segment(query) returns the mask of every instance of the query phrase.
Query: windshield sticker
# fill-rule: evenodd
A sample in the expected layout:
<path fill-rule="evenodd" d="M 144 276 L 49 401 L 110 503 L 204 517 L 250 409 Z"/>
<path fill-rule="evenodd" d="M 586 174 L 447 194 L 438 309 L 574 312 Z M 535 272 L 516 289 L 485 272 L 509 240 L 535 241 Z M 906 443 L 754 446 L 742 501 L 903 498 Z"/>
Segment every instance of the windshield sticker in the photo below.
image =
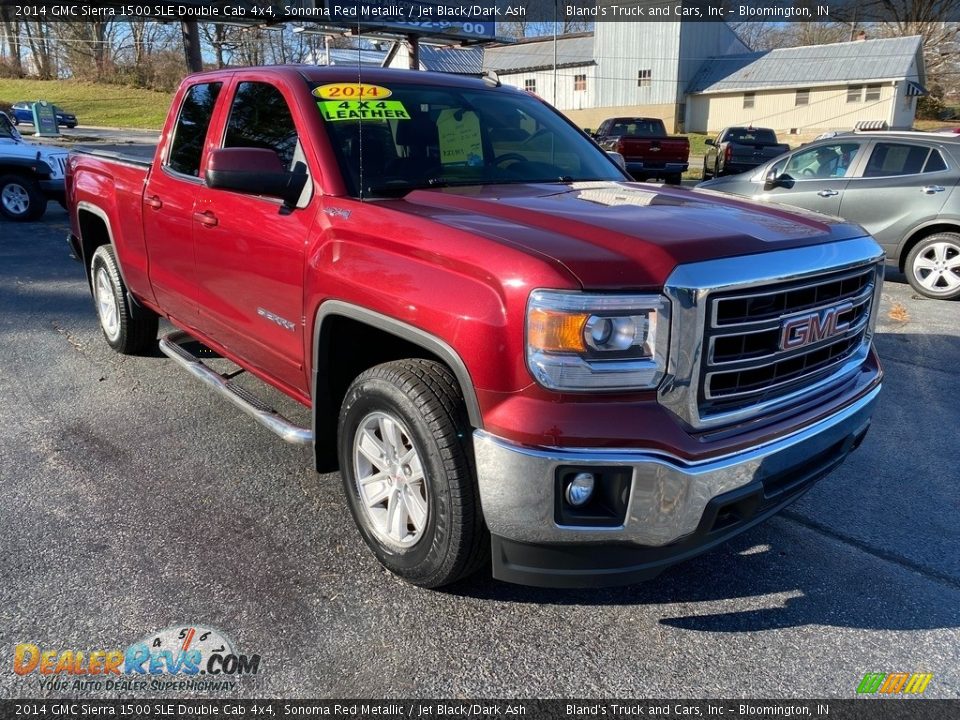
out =
<path fill-rule="evenodd" d="M 352 83 L 347 82 L 328 84 L 317 87 L 313 90 L 313 95 L 324 100 L 382 100 L 390 97 L 393 92 L 389 89 L 381 86 L 363 83 Z"/>
<path fill-rule="evenodd" d="M 400 101 L 392 100 L 382 101 L 354 100 L 352 101 L 323 101 L 317 103 L 325 120 L 329 121 L 362 120 L 375 121 L 398 120 L 407 120 L 411 117 Z"/>
<path fill-rule="evenodd" d="M 465 164 L 469 166 L 478 166 L 483 164 L 483 154 L 482 139 L 479 119 L 476 112 L 448 109 L 440 113 L 437 122 L 439 139 L 440 157 L 442 165 Z"/>

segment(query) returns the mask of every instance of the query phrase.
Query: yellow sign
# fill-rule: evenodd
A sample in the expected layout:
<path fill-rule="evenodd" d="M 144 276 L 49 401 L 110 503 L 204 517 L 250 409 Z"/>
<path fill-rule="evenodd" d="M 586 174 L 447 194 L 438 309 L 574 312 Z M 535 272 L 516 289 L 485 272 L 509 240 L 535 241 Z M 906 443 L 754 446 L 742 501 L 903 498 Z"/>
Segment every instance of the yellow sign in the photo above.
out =
<path fill-rule="evenodd" d="M 410 116 L 400 101 L 387 100 L 383 101 L 356 100 L 354 101 L 325 101 L 317 103 L 325 120 L 329 121 L 362 120 L 375 121 L 398 120 L 409 120 Z"/>
<path fill-rule="evenodd" d="M 390 97 L 393 92 L 389 89 L 381 86 L 363 83 L 334 83 L 317 87 L 313 91 L 314 96 L 326 100 L 380 100 Z"/>
<path fill-rule="evenodd" d="M 483 158 L 482 139 L 479 118 L 475 112 L 447 109 L 440 113 L 437 122 L 439 139 L 440 159 L 442 164 L 465 164 L 473 166 L 482 164 Z"/>

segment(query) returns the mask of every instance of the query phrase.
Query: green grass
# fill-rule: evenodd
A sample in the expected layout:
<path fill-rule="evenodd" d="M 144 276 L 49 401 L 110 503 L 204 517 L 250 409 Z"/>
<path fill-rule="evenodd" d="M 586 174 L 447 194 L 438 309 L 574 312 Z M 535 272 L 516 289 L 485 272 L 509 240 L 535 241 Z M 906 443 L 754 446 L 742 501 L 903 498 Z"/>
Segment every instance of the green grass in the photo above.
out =
<path fill-rule="evenodd" d="M 701 157 L 705 154 L 707 146 L 706 143 L 706 139 L 713 136 L 711 135 L 694 133 L 688 133 L 687 135 L 690 146 L 690 155 Z"/>
<path fill-rule="evenodd" d="M 0 79 L 0 101 L 10 103 L 25 101 L 47 100 L 76 115 L 80 126 L 91 126 L 160 129 L 166 117 L 172 95 L 168 93 L 104 84 L 85 83 L 70 81 L 48 81 Z"/>

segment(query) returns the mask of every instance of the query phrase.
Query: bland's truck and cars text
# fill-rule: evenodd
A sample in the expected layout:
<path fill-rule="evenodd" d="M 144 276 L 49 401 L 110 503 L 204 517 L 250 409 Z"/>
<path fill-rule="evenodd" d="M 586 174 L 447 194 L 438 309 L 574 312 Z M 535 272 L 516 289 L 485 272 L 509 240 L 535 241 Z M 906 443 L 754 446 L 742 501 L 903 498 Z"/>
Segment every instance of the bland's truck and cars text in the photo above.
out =
<path fill-rule="evenodd" d="M 153 157 L 103 147 L 71 153 L 67 177 L 72 252 L 84 263 L 105 339 L 119 353 L 137 353 L 155 342 L 161 316 L 179 329 L 160 340 L 162 352 L 285 440 L 314 446 L 317 470 L 340 469 L 347 499 L 360 533 L 383 565 L 412 583 L 433 588 L 454 582 L 492 560 L 494 578 L 539 586 L 584 587 L 636 582 L 716 545 L 779 511 L 837 466 L 865 437 L 882 379 L 872 341 L 884 267 L 883 251 L 859 226 L 838 219 L 704 192 L 633 183 L 608 154 L 545 102 L 496 81 L 408 71 L 357 70 L 287 66 L 217 71 L 188 76 L 176 96 Z M 299 427 L 201 360 L 198 342 L 311 409 L 312 427 Z"/>

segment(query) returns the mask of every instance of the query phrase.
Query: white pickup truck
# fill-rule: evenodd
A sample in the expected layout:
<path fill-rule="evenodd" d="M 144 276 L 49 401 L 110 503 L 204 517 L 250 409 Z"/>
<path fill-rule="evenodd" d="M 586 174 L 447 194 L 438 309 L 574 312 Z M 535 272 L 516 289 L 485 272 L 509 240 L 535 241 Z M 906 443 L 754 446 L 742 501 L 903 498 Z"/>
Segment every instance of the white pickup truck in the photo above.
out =
<path fill-rule="evenodd" d="M 60 148 L 52 148 L 25 142 L 6 114 L 0 112 L 0 213 L 9 220 L 20 221 L 38 220 L 45 213 L 48 201 L 53 200 L 63 204 L 65 195 L 64 179 L 68 152 Z"/>

